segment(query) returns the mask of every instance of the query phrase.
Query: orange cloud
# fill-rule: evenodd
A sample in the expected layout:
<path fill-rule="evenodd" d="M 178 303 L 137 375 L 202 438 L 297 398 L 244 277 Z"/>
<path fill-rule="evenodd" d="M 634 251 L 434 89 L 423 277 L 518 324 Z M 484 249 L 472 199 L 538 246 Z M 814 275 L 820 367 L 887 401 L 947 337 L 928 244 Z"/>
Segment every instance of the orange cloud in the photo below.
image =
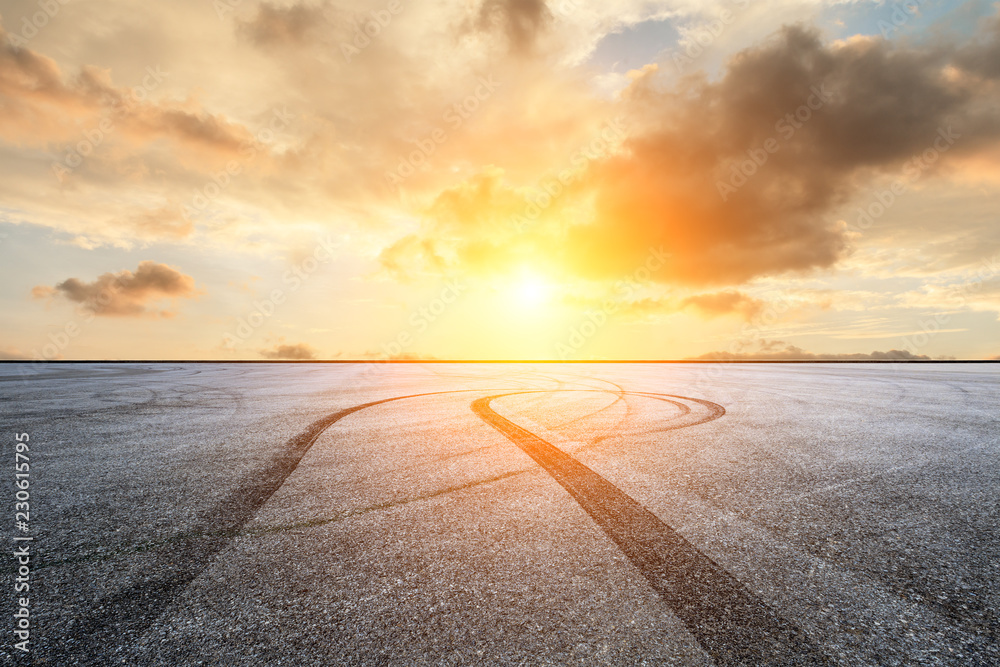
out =
<path fill-rule="evenodd" d="M 824 45 L 817 32 L 800 26 L 786 27 L 765 43 L 737 54 L 717 81 L 694 75 L 671 87 L 658 67 L 637 73 L 618 104 L 630 133 L 622 149 L 589 161 L 581 178 L 561 191 L 525 234 L 497 233 L 495 226 L 529 204 L 521 193 L 489 169 L 443 191 L 426 212 L 422 230 L 385 254 L 399 271 L 408 254 L 426 270 L 431 252 L 452 270 L 495 270 L 525 262 L 546 266 L 566 276 L 601 281 L 615 280 L 635 269 L 652 248 L 664 248 L 671 257 L 652 278 L 655 282 L 687 286 L 738 285 L 756 278 L 830 268 L 851 252 L 850 234 L 833 219 L 833 212 L 878 172 L 893 173 L 912 168 L 914 158 L 935 147 L 934 165 L 923 165 L 929 178 L 951 160 L 993 148 L 1000 138 L 1000 100 L 994 78 L 1000 77 L 985 57 L 1000 43 L 1000 33 L 992 23 L 977 42 L 927 46 L 870 38 Z M 725 304 L 691 301 L 706 313 Z M 936 145 L 947 143 L 947 154 Z M 754 309 L 748 300 L 740 308 Z"/>
<path fill-rule="evenodd" d="M 66 78 L 54 60 L 24 47 L 17 47 L 10 42 L 8 33 L 0 25 L 0 102 L 5 112 L 0 118 L 0 138 L 10 143 L 35 146 L 51 146 L 76 141 L 99 144 L 109 137 L 122 134 L 141 146 L 166 138 L 185 151 L 192 166 L 208 159 L 210 168 L 238 156 L 241 148 L 254 145 L 254 137 L 246 128 L 219 115 L 205 112 L 192 101 L 176 104 L 158 104 L 149 100 L 151 93 L 170 76 L 159 67 L 148 67 L 142 86 L 132 89 L 113 86 L 109 72 L 85 65 L 74 79 Z M 76 156 L 65 166 L 63 173 L 73 172 Z M 86 157 L 93 146 L 81 154 Z"/>
<path fill-rule="evenodd" d="M 536 253 L 546 246 L 554 228 L 551 223 L 560 216 L 561 206 L 559 202 L 538 200 L 540 190 L 515 188 L 504 182 L 504 171 L 497 168 L 487 168 L 463 182 L 438 194 L 423 213 L 423 226 L 419 233 L 407 235 L 382 251 L 379 258 L 381 264 L 392 276 L 405 279 L 419 272 L 445 272 L 454 267 L 482 273 L 503 272 L 519 264 L 545 261 Z"/>
<path fill-rule="evenodd" d="M 690 77 L 676 89 L 662 89 L 656 70 L 636 78 L 625 95 L 638 127 L 627 143 L 625 152 L 593 166 L 589 183 L 598 196 L 594 221 L 572 228 L 566 244 L 568 258 L 577 272 L 597 277 L 612 276 L 631 265 L 650 246 L 662 245 L 674 253 L 659 278 L 668 282 L 695 284 L 737 284 L 758 276 L 830 267 L 848 253 L 848 239 L 827 215 L 858 188 L 866 171 L 902 169 L 913 155 L 946 140 L 955 153 L 977 151 L 1000 138 L 1000 113 L 983 111 L 997 100 L 992 88 L 946 76 L 943 71 L 970 51 L 954 44 L 950 49 L 910 47 L 878 39 L 855 40 L 843 45 L 825 46 L 815 31 L 789 26 L 766 44 L 738 53 L 719 82 Z"/>
<path fill-rule="evenodd" d="M 118 229 L 126 230 L 130 236 L 142 239 L 166 239 L 177 240 L 189 237 L 194 231 L 194 225 L 189 219 L 185 218 L 179 205 L 167 205 L 157 208 L 140 210 L 113 221 L 112 226 Z"/>
<path fill-rule="evenodd" d="M 31 358 L 20 352 L 17 348 L 9 347 L 0 348 L 0 360 L 27 360 Z"/>
<path fill-rule="evenodd" d="M 722 292 L 696 295 L 684 299 L 681 303 L 681 307 L 692 307 L 708 317 L 731 314 L 736 314 L 749 321 L 760 313 L 764 306 L 764 302 L 737 291 L 726 291 Z"/>

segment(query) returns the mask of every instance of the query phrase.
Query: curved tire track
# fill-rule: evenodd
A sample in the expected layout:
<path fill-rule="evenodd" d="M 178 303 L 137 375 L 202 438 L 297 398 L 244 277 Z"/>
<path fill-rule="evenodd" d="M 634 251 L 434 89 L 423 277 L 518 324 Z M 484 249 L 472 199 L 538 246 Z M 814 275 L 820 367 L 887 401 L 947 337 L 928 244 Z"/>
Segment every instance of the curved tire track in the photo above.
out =
<path fill-rule="evenodd" d="M 246 524 L 283 484 L 321 434 L 334 423 L 355 412 L 393 401 L 432 395 L 459 393 L 454 390 L 408 395 L 368 402 L 335 412 L 312 423 L 304 431 L 290 439 L 284 448 L 276 454 L 267 468 L 246 479 L 222 501 L 198 517 L 192 529 L 167 547 L 158 551 L 136 575 L 138 581 L 97 602 L 92 613 L 79 624 L 69 627 L 64 635 L 55 640 L 54 653 L 61 659 L 101 656 L 108 657 L 112 649 L 137 642 L 187 586 L 206 569 L 217 554 L 229 545 Z"/>
<path fill-rule="evenodd" d="M 518 445 L 564 486 L 630 559 L 719 664 L 824 664 L 821 656 L 798 629 L 784 621 L 725 571 L 617 487 L 553 446 L 494 412 L 488 402 L 500 396 L 558 391 L 596 391 L 567 389 L 520 391 L 477 399 L 471 406 L 475 413 Z M 367 408 L 395 401 L 438 395 L 489 391 L 480 388 L 411 394 L 368 402 L 335 412 L 314 422 L 286 443 L 263 471 L 245 480 L 222 501 L 200 515 L 191 530 L 158 552 L 136 574 L 137 581 L 96 603 L 91 614 L 80 623 L 70 627 L 51 646 L 53 656 L 70 660 L 110 658 L 113 652 L 136 642 L 233 539 L 282 485 L 323 432 L 344 417 Z M 701 420 L 668 426 L 666 430 L 706 423 L 726 413 L 722 406 L 700 399 L 645 392 L 621 392 L 669 401 L 666 396 L 697 402 L 710 409 Z"/>
<path fill-rule="evenodd" d="M 712 658 L 720 665 L 801 665 L 828 664 L 828 660 L 794 624 L 782 618 L 727 571 L 701 552 L 646 508 L 589 468 L 554 446 L 495 412 L 489 405 L 495 399 L 528 391 L 479 398 L 470 404 L 473 412 L 508 438 L 547 471 L 569 493 L 631 561 Z M 723 407 L 705 400 L 671 396 L 701 403 L 711 410 L 706 417 L 687 426 L 714 420 L 726 413 Z"/>

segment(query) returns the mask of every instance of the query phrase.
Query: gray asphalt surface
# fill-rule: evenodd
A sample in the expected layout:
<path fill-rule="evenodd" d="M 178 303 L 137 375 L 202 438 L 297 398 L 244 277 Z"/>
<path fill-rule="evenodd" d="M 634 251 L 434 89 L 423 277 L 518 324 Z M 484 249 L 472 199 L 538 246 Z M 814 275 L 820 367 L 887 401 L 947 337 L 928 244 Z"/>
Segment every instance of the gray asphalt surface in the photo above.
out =
<path fill-rule="evenodd" d="M 1000 411 L 999 365 L 357 364 L 72 364 L 38 368 L 0 364 L 4 485 L 13 526 L 13 433 L 31 435 L 32 635 L 28 657 L 11 649 L 13 623 L 1 628 L 5 655 L 22 664 L 631 664 L 1000 665 Z M 12 619 L 14 562 L 6 548 L 3 618 Z"/>

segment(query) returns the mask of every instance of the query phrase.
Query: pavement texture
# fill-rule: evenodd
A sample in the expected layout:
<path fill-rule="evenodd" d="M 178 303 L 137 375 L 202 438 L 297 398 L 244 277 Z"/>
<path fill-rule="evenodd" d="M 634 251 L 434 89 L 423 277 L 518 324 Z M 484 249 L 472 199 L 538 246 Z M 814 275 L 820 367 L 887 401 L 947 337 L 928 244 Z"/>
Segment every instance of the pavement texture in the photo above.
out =
<path fill-rule="evenodd" d="M 1000 364 L 82 364 L 1 365 L 3 490 L 14 526 L 14 433 L 31 434 L 31 652 L 13 650 L 13 622 L 0 627 L 4 660 L 11 664 L 258 665 L 566 664 L 605 665 L 998 665 L 1000 655 Z M 5 545 L 2 618 L 14 618 L 16 562 Z"/>

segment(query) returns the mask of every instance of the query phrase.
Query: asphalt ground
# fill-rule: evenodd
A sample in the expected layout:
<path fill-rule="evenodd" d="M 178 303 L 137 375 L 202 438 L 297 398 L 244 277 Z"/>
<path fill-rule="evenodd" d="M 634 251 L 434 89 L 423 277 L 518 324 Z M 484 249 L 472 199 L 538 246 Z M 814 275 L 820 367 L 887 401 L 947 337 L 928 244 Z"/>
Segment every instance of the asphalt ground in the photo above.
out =
<path fill-rule="evenodd" d="M 21 664 L 535 664 L 820 665 L 1000 664 L 1000 591 L 1000 366 L 993 364 L 94 364 L 0 367 L 8 538 L 31 536 L 30 653 L 14 650 L 13 620 L 1 628 L 6 656 Z M 30 531 L 14 529 L 14 433 L 30 433 Z M 4 618 L 14 619 L 16 561 L 6 548 Z"/>

